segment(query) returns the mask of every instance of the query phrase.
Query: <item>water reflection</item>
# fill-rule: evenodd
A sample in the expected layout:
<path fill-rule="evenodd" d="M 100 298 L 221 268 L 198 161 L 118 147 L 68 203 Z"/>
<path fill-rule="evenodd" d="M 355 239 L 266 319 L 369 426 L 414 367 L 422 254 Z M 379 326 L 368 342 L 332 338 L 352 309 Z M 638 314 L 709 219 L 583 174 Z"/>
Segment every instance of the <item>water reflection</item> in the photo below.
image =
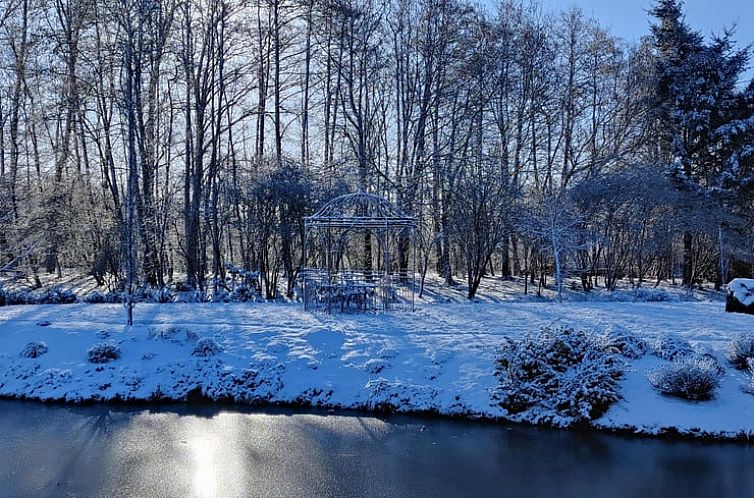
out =
<path fill-rule="evenodd" d="M 327 416 L 275 410 L 262 413 L 179 406 L 155 410 L 114 408 L 105 406 L 71 407 L 0 401 L 0 495 L 5 496 L 308 496 L 616 496 L 754 496 L 754 448 L 743 445 L 663 441 L 512 426 L 394 417 L 384 420 L 367 416 Z"/>

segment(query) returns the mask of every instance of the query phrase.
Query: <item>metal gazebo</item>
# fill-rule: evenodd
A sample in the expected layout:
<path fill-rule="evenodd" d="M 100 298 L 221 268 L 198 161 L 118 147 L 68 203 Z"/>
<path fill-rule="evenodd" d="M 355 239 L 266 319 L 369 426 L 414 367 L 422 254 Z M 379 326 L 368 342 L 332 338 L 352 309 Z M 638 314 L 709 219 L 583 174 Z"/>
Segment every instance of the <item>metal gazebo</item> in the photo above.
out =
<path fill-rule="evenodd" d="M 360 191 L 336 197 L 324 205 L 314 215 L 304 218 L 306 236 L 304 249 L 309 267 L 302 272 L 304 305 L 306 310 L 331 312 L 354 312 L 383 311 L 398 309 L 414 310 L 415 268 L 415 253 L 414 238 L 418 219 L 404 213 L 385 198 Z"/>

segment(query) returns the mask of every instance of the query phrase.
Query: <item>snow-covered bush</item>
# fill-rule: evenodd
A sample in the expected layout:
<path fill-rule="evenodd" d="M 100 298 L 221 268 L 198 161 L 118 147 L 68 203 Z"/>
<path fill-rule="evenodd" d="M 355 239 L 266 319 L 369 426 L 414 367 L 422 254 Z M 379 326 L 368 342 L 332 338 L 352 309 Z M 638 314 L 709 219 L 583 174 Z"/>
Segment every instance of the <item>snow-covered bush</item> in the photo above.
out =
<path fill-rule="evenodd" d="M 192 355 L 200 357 L 207 357 L 215 355 L 222 352 L 222 347 L 214 340 L 210 338 L 205 338 L 199 338 L 192 352 Z"/>
<path fill-rule="evenodd" d="M 255 289 L 245 285 L 237 285 L 232 291 L 229 298 L 231 302 L 251 302 L 255 301 L 258 295 Z"/>
<path fill-rule="evenodd" d="M 25 358 L 37 358 L 47 353 L 48 351 L 48 347 L 46 343 L 41 341 L 34 341 L 29 343 L 28 343 L 20 353 L 20 357 Z"/>
<path fill-rule="evenodd" d="M 106 363 L 119 359 L 121 356 L 121 352 L 118 346 L 114 342 L 98 343 L 88 350 L 88 358 L 91 363 L 99 364 Z"/>
<path fill-rule="evenodd" d="M 231 302 L 231 294 L 224 288 L 220 287 L 212 293 L 211 300 L 213 302 L 217 302 L 226 303 Z"/>
<path fill-rule="evenodd" d="M 107 291 L 109 292 L 96 291 L 96 290 L 86 294 L 83 298 L 83 302 L 91 304 L 116 303 L 120 303 L 123 299 L 121 294 L 117 292 Z"/>
<path fill-rule="evenodd" d="M 706 400 L 711 398 L 722 380 L 719 364 L 709 357 L 702 357 L 691 356 L 678 359 L 648 372 L 647 377 L 654 388 L 663 394 L 690 400 Z"/>
<path fill-rule="evenodd" d="M 107 303 L 107 293 L 100 291 L 93 291 L 83 296 L 82 300 L 86 303 L 91 304 L 98 304 Z"/>
<path fill-rule="evenodd" d="M 179 292 L 175 298 L 176 302 L 185 303 L 205 303 L 211 301 L 211 296 L 205 291 L 196 289 L 198 290 L 194 290 Z"/>
<path fill-rule="evenodd" d="M 0 306 L 30 304 L 36 304 L 40 296 L 32 292 L 24 290 L 15 290 L 9 289 L 0 285 Z"/>
<path fill-rule="evenodd" d="M 529 333 L 518 341 L 510 341 L 504 346 L 498 363 L 501 386 L 498 394 L 501 406 L 512 414 L 536 407 L 544 408 L 572 421 L 590 420 L 603 414 L 609 406 L 620 398 L 617 381 L 622 375 L 623 362 L 618 354 L 594 338 L 592 334 L 566 327 L 556 328 L 546 327 L 535 333 Z"/>
<path fill-rule="evenodd" d="M 383 359 L 376 358 L 372 358 L 367 361 L 364 366 L 364 370 L 369 374 L 374 375 L 378 374 L 386 368 L 390 367 L 390 363 Z"/>
<path fill-rule="evenodd" d="M 744 391 L 750 394 L 754 394 L 754 359 L 749 359 L 747 362 L 747 366 L 749 374 L 749 383 L 744 387 Z"/>
<path fill-rule="evenodd" d="M 750 360 L 754 360 L 754 333 L 750 332 L 746 332 L 739 334 L 730 342 L 728 347 L 727 358 L 736 369 L 744 369 L 748 368 Z"/>
<path fill-rule="evenodd" d="M 0 288 L 0 305 L 13 305 L 28 304 L 31 299 L 31 293 L 24 291 L 16 291 L 5 288 Z"/>
<path fill-rule="evenodd" d="M 603 349 L 612 351 L 630 359 L 637 359 L 643 356 L 647 351 L 649 347 L 645 340 L 635 335 L 623 327 L 617 326 L 613 326 L 602 334 L 598 334 L 596 339 Z"/>
<path fill-rule="evenodd" d="M 667 360 L 672 360 L 679 359 L 686 356 L 692 355 L 694 351 L 689 342 L 676 334 L 668 333 L 659 336 L 650 342 L 650 349 L 654 355 Z"/>
<path fill-rule="evenodd" d="M 169 342 L 179 343 L 192 342 L 198 340 L 198 335 L 196 332 L 186 329 L 178 327 L 150 327 L 148 330 L 148 337 L 154 340 L 171 341 Z"/>
<path fill-rule="evenodd" d="M 152 303 L 160 303 L 160 304 L 173 302 L 175 298 L 173 291 L 167 287 L 162 287 L 150 288 L 143 290 L 144 297 L 144 301 Z"/>
<path fill-rule="evenodd" d="M 150 339 L 159 340 L 167 340 L 171 341 L 176 339 L 179 333 L 182 329 L 174 327 L 168 327 L 164 328 L 160 327 L 150 327 L 147 332 Z"/>
<path fill-rule="evenodd" d="M 608 295 L 608 300 L 615 302 L 675 302 L 680 300 L 678 295 L 673 294 L 662 288 L 656 288 L 640 287 L 635 289 L 611 291 Z"/>
<path fill-rule="evenodd" d="M 36 301 L 39 304 L 68 304 L 75 303 L 77 299 L 75 294 L 72 290 L 65 288 L 55 286 L 43 292 L 37 296 Z"/>

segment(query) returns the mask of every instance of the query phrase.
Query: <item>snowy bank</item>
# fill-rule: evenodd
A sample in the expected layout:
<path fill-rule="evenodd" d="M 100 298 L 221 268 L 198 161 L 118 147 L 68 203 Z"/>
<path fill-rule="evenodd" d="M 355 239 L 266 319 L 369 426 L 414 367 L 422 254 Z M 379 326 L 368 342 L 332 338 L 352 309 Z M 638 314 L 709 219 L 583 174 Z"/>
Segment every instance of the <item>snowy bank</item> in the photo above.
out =
<path fill-rule="evenodd" d="M 675 332 L 698 351 L 716 357 L 725 368 L 719 390 L 711 400 L 692 402 L 664 396 L 653 390 L 646 373 L 669 360 L 650 354 L 628 360 L 618 386 L 622 398 L 591 424 L 601 428 L 656 434 L 666 432 L 734 438 L 754 435 L 754 396 L 743 390 L 749 382 L 748 371 L 733 369 L 725 359 L 726 349 L 736 332 L 751 329 L 752 316 L 724 313 L 721 303 L 528 303 L 426 305 L 411 314 L 328 316 L 307 313 L 295 304 L 140 304 L 136 309 L 134 326 L 126 330 L 123 306 L 103 304 L 12 306 L 0 308 L 0 396 L 74 402 L 93 400 L 147 401 L 163 399 L 187 400 L 195 397 L 253 403 L 308 404 L 327 407 L 389 410 L 534 422 L 544 420 L 541 411 L 511 414 L 500 406 L 497 364 L 506 338 L 517 339 L 544 326 L 566 326 L 598 332 L 619 326 L 650 342 L 668 332 Z M 568 419 L 549 417 L 558 425 L 568 425 Z"/>

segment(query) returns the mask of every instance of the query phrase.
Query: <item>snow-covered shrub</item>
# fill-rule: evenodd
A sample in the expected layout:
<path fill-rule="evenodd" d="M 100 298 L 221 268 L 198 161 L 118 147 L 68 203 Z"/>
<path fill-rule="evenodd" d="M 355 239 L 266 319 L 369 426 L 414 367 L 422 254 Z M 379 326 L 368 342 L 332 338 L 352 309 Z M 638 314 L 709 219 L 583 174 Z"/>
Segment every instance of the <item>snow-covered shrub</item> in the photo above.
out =
<path fill-rule="evenodd" d="M 168 327 L 164 328 L 160 327 L 150 327 L 147 332 L 150 339 L 157 340 L 167 340 L 171 341 L 176 339 L 179 333 L 183 329 L 172 327 Z"/>
<path fill-rule="evenodd" d="M 197 289 L 183 292 L 179 292 L 175 299 L 176 302 L 185 303 L 205 303 L 211 301 L 211 296 L 205 291 Z"/>
<path fill-rule="evenodd" d="M 174 287 L 176 292 L 185 292 L 192 291 L 193 287 L 190 286 L 182 280 L 179 280 L 174 283 Z"/>
<path fill-rule="evenodd" d="M 121 294 L 117 292 L 107 291 L 109 292 L 96 291 L 96 290 L 87 294 L 83 297 L 83 301 L 90 304 L 118 303 L 122 302 L 123 299 Z"/>
<path fill-rule="evenodd" d="M 597 335 L 596 339 L 603 349 L 613 351 L 627 358 L 633 359 L 637 359 L 643 356 L 647 351 L 649 347 L 645 340 L 635 335 L 625 328 L 619 326 L 615 326 L 610 328 L 602 334 Z"/>
<path fill-rule="evenodd" d="M 647 377 L 654 388 L 663 394 L 691 400 L 705 400 L 710 399 L 720 384 L 722 377 L 719 365 L 716 361 L 708 357 L 689 356 L 678 359 L 648 372 Z"/>
<path fill-rule="evenodd" d="M 145 301 L 152 303 L 159 303 L 161 304 L 173 302 L 175 298 L 173 291 L 167 287 L 161 287 L 144 289 L 144 297 Z"/>
<path fill-rule="evenodd" d="M 186 329 L 178 327 L 150 327 L 148 330 L 148 336 L 150 339 L 174 342 L 179 344 L 187 342 L 192 342 L 198 340 L 198 335 L 196 332 Z"/>
<path fill-rule="evenodd" d="M 199 339 L 198 340 L 192 352 L 192 355 L 200 357 L 207 357 L 215 355 L 222 352 L 222 347 L 213 339 L 204 337 Z"/>
<path fill-rule="evenodd" d="M 14 291 L 6 288 L 0 283 L 0 306 L 12 305 L 19 304 L 27 304 L 29 300 L 30 295 L 28 292 L 20 291 Z"/>
<path fill-rule="evenodd" d="M 729 343 L 728 347 L 727 358 L 736 369 L 744 369 L 748 368 L 749 360 L 754 360 L 754 333 L 750 332 L 746 332 L 739 334 Z"/>
<path fill-rule="evenodd" d="M 659 336 L 650 342 L 650 349 L 654 355 L 667 360 L 672 360 L 679 359 L 686 356 L 692 355 L 694 351 L 689 342 L 676 334 L 666 333 Z"/>
<path fill-rule="evenodd" d="M 390 363 L 383 359 L 372 358 L 367 361 L 364 366 L 364 370 L 369 374 L 375 375 L 380 373 L 386 368 L 390 367 Z"/>
<path fill-rule="evenodd" d="M 91 304 L 98 304 L 107 303 L 107 297 L 105 292 L 99 291 L 93 291 L 83 296 L 82 300 L 86 303 Z"/>
<path fill-rule="evenodd" d="M 623 290 L 616 290 L 609 293 L 607 297 L 609 301 L 618 302 L 675 302 L 680 300 L 678 295 L 673 294 L 662 288 L 656 288 L 640 287 L 638 288 Z"/>
<path fill-rule="evenodd" d="M 696 353 L 695 357 L 699 359 L 704 359 L 710 362 L 714 369 L 721 377 L 724 375 L 725 369 L 721 364 L 713 353 L 709 352 L 703 353 Z"/>
<path fill-rule="evenodd" d="M 20 353 L 20 357 L 25 358 L 37 358 L 47 353 L 48 351 L 48 347 L 46 343 L 41 341 L 34 341 L 29 343 L 28 343 Z"/>
<path fill-rule="evenodd" d="M 72 290 L 65 288 L 55 286 L 39 294 L 36 300 L 37 304 L 68 304 L 75 303 L 77 299 L 76 296 Z"/>
<path fill-rule="evenodd" d="M 231 294 L 225 288 L 219 288 L 215 291 L 214 291 L 211 297 L 211 302 L 217 302 L 226 303 L 231 302 Z"/>
<path fill-rule="evenodd" d="M 4 305 L 12 305 L 35 304 L 36 300 L 35 294 L 31 292 L 22 290 L 12 290 L 5 288 L 7 289 L 0 289 L 0 299 L 4 300 Z"/>
<path fill-rule="evenodd" d="M 230 294 L 230 302 L 252 302 L 256 300 L 258 294 L 255 289 L 245 285 L 239 285 L 234 288 Z"/>
<path fill-rule="evenodd" d="M 661 288 L 651 288 L 641 287 L 630 291 L 634 302 L 670 302 L 679 300 L 677 296 L 670 293 L 666 290 Z"/>
<path fill-rule="evenodd" d="M 617 381 L 622 375 L 623 362 L 618 354 L 605 346 L 590 333 L 565 327 L 557 328 L 546 327 L 535 333 L 529 333 L 518 341 L 509 341 L 503 348 L 498 363 L 501 386 L 499 396 L 501 406 L 512 413 L 521 412 L 536 406 L 574 421 L 590 420 L 603 414 L 609 406 L 620 398 Z"/>
<path fill-rule="evenodd" d="M 250 368 L 244 369 L 237 374 L 233 375 L 233 384 L 238 386 L 236 395 L 240 401 L 252 403 L 269 400 L 283 388 L 282 376 L 285 370 L 285 366 L 281 363 L 277 363 L 270 359 L 263 359 L 261 360 L 252 360 Z"/>
<path fill-rule="evenodd" d="M 744 386 L 744 391 L 750 394 L 754 394 L 754 359 L 749 359 L 747 362 L 747 366 L 749 374 L 749 383 Z"/>
<path fill-rule="evenodd" d="M 407 406 L 419 407 L 427 411 L 436 410 L 437 406 L 436 400 L 438 393 L 437 389 L 428 385 L 418 385 L 402 382 L 398 380 L 389 380 L 383 377 L 378 377 L 367 382 L 364 387 L 366 398 L 362 403 L 363 407 L 371 411 L 383 412 L 387 413 L 405 411 Z"/>
<path fill-rule="evenodd" d="M 98 343 L 88 350 L 88 358 L 91 363 L 99 364 L 106 363 L 119 359 L 121 356 L 121 352 L 118 346 L 114 342 Z"/>

